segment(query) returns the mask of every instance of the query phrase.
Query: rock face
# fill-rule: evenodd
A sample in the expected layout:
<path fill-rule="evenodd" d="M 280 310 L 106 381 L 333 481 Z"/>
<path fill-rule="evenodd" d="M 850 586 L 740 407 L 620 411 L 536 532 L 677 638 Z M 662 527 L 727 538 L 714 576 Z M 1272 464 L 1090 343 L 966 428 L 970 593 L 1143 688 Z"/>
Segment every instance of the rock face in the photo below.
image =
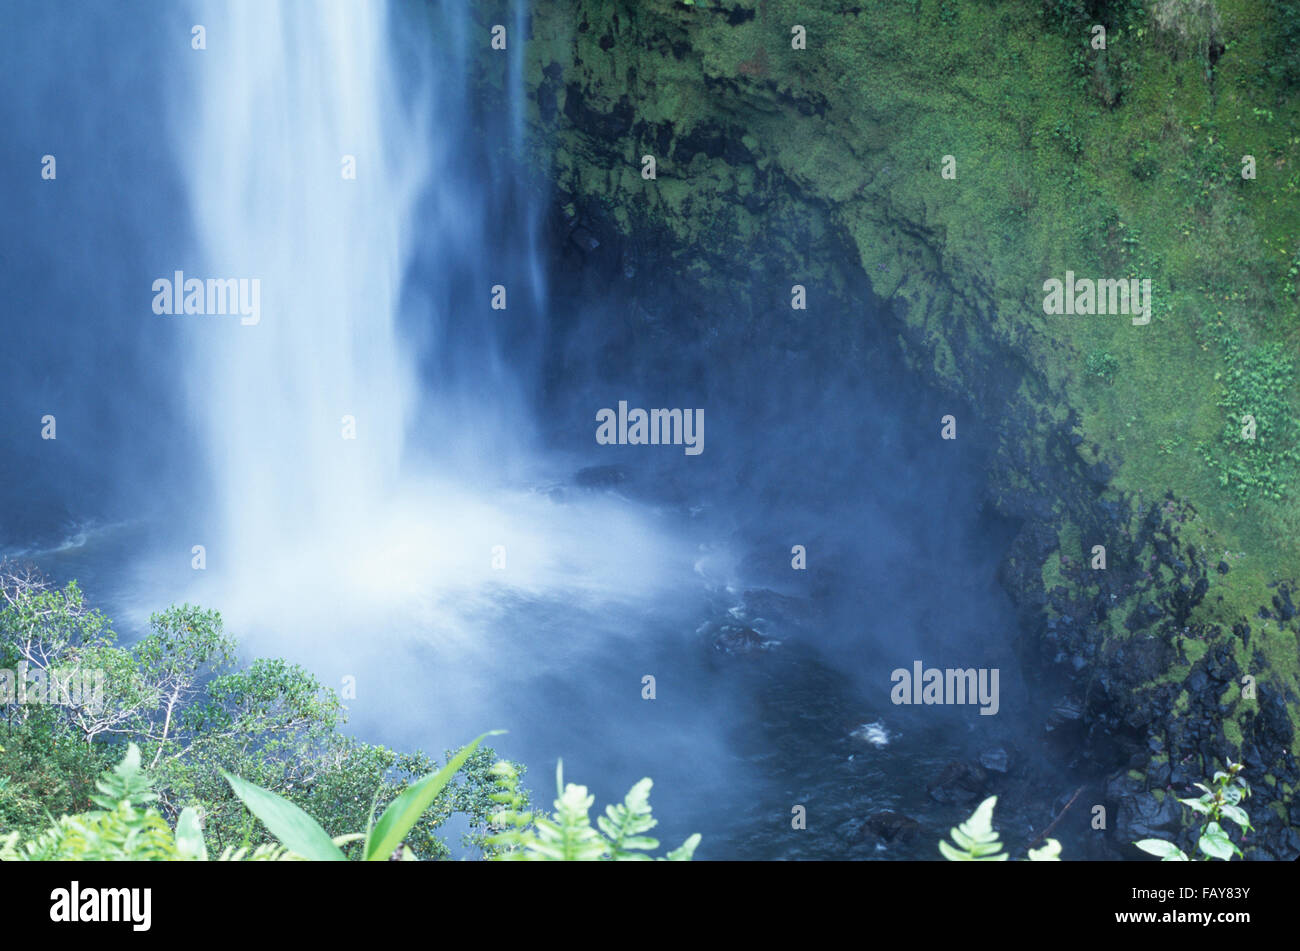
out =
<path fill-rule="evenodd" d="M 1125 459 L 1091 435 L 1070 376 L 1083 355 L 1059 362 L 1073 344 L 1035 316 L 1028 277 L 1007 289 L 1020 224 L 993 215 L 973 234 L 956 234 L 934 201 L 941 149 L 925 138 L 920 151 L 906 151 L 912 129 L 969 106 L 959 84 L 939 79 L 931 100 L 875 85 L 868 64 L 917 55 L 908 35 L 858 8 L 813 13 L 776 0 L 688 6 L 670 1 L 539 3 L 529 23 L 527 92 L 540 169 L 546 168 L 557 211 L 550 224 L 566 254 L 582 256 L 597 273 L 630 278 L 640 269 L 677 275 L 661 294 L 728 304 L 695 307 L 702 354 L 720 332 L 850 360 L 876 344 L 851 327 L 821 327 L 789 310 L 790 274 L 822 295 L 851 302 L 865 294 L 891 321 L 887 334 L 913 367 L 952 393 L 992 442 L 987 502 L 1023 526 L 1001 565 L 1000 580 L 1018 605 L 1023 655 L 1059 699 L 1042 727 L 1076 763 L 1112 775 L 1107 791 L 1115 855 L 1142 833 L 1167 834 L 1179 821 L 1172 799 L 1231 759 L 1244 762 L 1256 793 L 1248 805 L 1257 829 L 1247 857 L 1296 858 L 1296 767 L 1300 618 L 1285 579 L 1245 616 L 1235 553 L 1210 550 L 1196 506 L 1152 480 L 1139 492 L 1114 484 Z M 930 790 L 945 802 L 972 801 L 981 791 L 983 769 L 956 764 Z M 662 310 L 638 299 L 620 319 L 621 344 L 666 331 Z M 765 649 L 763 636 L 738 621 L 709 632 L 717 652 L 745 654 Z M 836 51 L 800 58 L 787 39 L 792 21 L 837 38 Z M 1027 219 L 1037 199 L 1031 186 L 1010 182 Z M 1106 108 L 1122 108 L 1122 96 L 1108 85 Z M 656 159 L 656 178 L 643 177 L 646 155 Z M 744 307 L 733 306 L 739 287 L 748 289 Z M 607 474 L 588 473 L 585 479 L 607 485 Z"/>
<path fill-rule="evenodd" d="M 886 810 L 874 814 L 868 817 L 864 824 L 866 830 L 886 842 L 903 841 L 909 841 L 915 837 L 920 828 L 920 824 L 915 820 L 903 814 L 894 811 Z"/>
<path fill-rule="evenodd" d="M 953 761 L 946 765 L 936 778 L 927 787 L 927 791 L 931 798 L 940 803 L 969 805 L 979 801 L 985 792 L 987 776 L 984 770 L 976 765 L 957 761 Z"/>
<path fill-rule="evenodd" d="M 1164 795 L 1158 799 L 1146 794 L 1143 782 L 1139 779 L 1125 775 L 1113 778 L 1106 791 L 1109 798 L 1119 804 L 1115 817 L 1116 834 L 1123 840 L 1131 842 L 1147 838 L 1177 839 L 1180 830 L 1180 806 L 1173 795 Z M 1195 854 L 1195 845 L 1183 840 L 1179 844 L 1190 854 Z"/>
<path fill-rule="evenodd" d="M 773 624 L 762 614 L 769 613 L 775 618 L 781 618 L 781 596 L 762 590 L 744 592 L 742 601 L 720 616 L 703 623 L 697 632 L 713 653 L 729 656 L 745 656 L 759 654 L 780 646 L 781 641 L 764 632 Z"/>

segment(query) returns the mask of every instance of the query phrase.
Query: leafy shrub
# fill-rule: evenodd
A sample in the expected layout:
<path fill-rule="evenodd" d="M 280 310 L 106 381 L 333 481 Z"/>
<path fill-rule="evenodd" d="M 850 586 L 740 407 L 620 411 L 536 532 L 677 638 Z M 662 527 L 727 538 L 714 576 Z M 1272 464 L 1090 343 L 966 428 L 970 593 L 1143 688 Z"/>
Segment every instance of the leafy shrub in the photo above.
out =
<path fill-rule="evenodd" d="M 1240 803 L 1251 794 L 1249 784 L 1240 774 L 1242 764 L 1229 763 L 1227 771 L 1217 771 L 1211 780 L 1213 788 L 1201 783 L 1194 784 L 1204 792 L 1198 798 L 1179 798 L 1180 802 L 1204 818 L 1197 839 L 1197 846 L 1207 859 L 1230 860 L 1234 854 L 1242 856 L 1241 849 L 1231 839 L 1219 820 L 1226 818 L 1236 824 L 1245 832 L 1252 829 L 1248 815 Z M 1189 857 L 1171 841 L 1152 838 L 1133 843 L 1140 849 L 1165 861 L 1190 861 Z"/>
<path fill-rule="evenodd" d="M 1085 363 L 1087 374 L 1091 377 L 1097 378 L 1110 385 L 1119 369 L 1119 360 L 1109 352 L 1104 350 L 1093 350 L 1087 357 Z"/>
<path fill-rule="evenodd" d="M 1224 429 L 1217 445 L 1202 445 L 1201 456 L 1218 473 L 1220 485 L 1230 490 L 1241 501 L 1283 501 L 1290 491 L 1300 465 L 1300 426 L 1292 406 L 1291 397 L 1295 385 L 1294 362 L 1278 344 L 1271 344 L 1248 350 L 1227 347 L 1228 370 L 1215 376 L 1225 385 L 1218 404 L 1225 414 Z M 1248 415 L 1256 420 L 1256 431 L 1253 439 L 1242 438 L 1243 418 Z"/>
<path fill-rule="evenodd" d="M 647 852 L 659 848 L 659 841 L 644 834 L 657 825 L 648 802 L 653 780 L 644 778 L 634 785 L 621 804 L 606 806 L 605 814 L 597 818 L 598 829 L 591 825 L 589 811 L 595 800 L 584 786 L 563 783 L 562 764 L 557 764 L 556 779 L 557 795 L 552 816 L 523 811 L 518 786 L 518 775 L 509 763 L 500 763 L 495 770 L 501 790 L 495 798 L 504 807 L 498 815 L 496 824 L 504 830 L 489 840 L 500 850 L 499 858 L 510 860 L 543 861 L 589 861 L 593 860 L 640 861 L 651 860 Z M 690 861 L 701 839 L 697 832 L 662 859 L 671 861 Z"/>
<path fill-rule="evenodd" d="M 102 777 L 97 784 L 98 792 L 92 799 L 100 808 L 80 815 L 60 817 L 45 833 L 19 846 L 20 833 L 15 831 L 0 839 L 0 860 L 55 861 L 93 861 L 116 860 L 164 861 L 196 857 L 177 845 L 177 839 L 159 812 L 149 804 L 158 799 L 140 765 L 140 750 L 132 743 L 121 763 Z M 191 811 L 182 823 L 189 829 L 194 819 Z"/>
<path fill-rule="evenodd" d="M 153 804 L 159 799 L 141 762 L 140 748 L 131 743 L 122 761 L 99 780 L 93 801 L 100 809 L 58 819 L 44 832 L 25 842 L 19 830 L 0 836 L 0 860 L 51 861 L 135 860 L 144 861 L 209 860 L 199 814 L 194 808 L 183 809 L 174 832 Z M 449 758 L 446 765 L 409 786 L 375 820 L 373 804 L 364 831 L 331 836 L 317 821 L 288 799 L 227 773 L 225 777 L 235 795 L 275 838 L 277 842 L 224 848 L 220 861 L 346 860 L 349 849 L 355 858 L 366 861 L 419 860 L 406 842 L 424 816 L 489 734 L 483 734 Z M 550 860 L 646 860 L 659 843 L 644 834 L 656 825 L 649 804 L 650 779 L 638 782 L 620 805 L 610 806 L 598 820 L 600 832 L 591 827 L 588 811 L 593 801 L 584 787 L 572 785 L 562 788 L 551 819 L 527 810 L 527 797 L 519 790 L 519 770 L 504 760 L 492 769 L 500 791 L 491 798 L 507 808 L 498 814 L 497 828 L 508 823 L 510 830 L 491 837 L 495 857 Z M 665 857 L 670 860 L 690 860 L 701 837 L 697 833 Z"/>
<path fill-rule="evenodd" d="M 1266 68 L 1271 78 L 1287 87 L 1300 86 L 1300 2 L 1296 0 L 1266 0 L 1265 5 L 1271 17 L 1267 32 L 1271 48 L 1266 61 Z"/>
<path fill-rule="evenodd" d="M 0 562 L 0 668 L 13 669 L 23 662 L 35 671 L 104 671 L 104 688 L 98 703 L 10 704 L 0 692 L 0 779 L 0 827 L 29 835 L 47 829 L 47 813 L 73 815 L 90 809 L 95 777 L 120 755 L 120 743 L 136 743 L 157 794 L 157 808 L 167 822 L 175 823 L 187 805 L 201 810 L 206 846 L 214 852 L 271 843 L 265 828 L 253 822 L 225 779 L 225 771 L 282 796 L 312 814 L 332 836 L 364 828 L 373 808 L 383 809 L 413 783 L 437 768 L 433 759 L 419 752 L 405 754 L 345 736 L 346 709 L 336 695 L 302 667 L 274 658 L 237 664 L 238 646 L 216 612 L 185 604 L 151 616 L 149 634 L 130 648 L 117 645 L 108 618 L 87 606 L 76 583 L 54 588 L 31 566 Z M 481 849 L 494 805 L 488 797 L 496 787 L 488 772 L 498 757 L 489 749 L 478 749 L 409 833 L 406 845 L 424 859 L 451 855 L 438 830 L 456 812 L 469 818 L 466 844 Z"/>

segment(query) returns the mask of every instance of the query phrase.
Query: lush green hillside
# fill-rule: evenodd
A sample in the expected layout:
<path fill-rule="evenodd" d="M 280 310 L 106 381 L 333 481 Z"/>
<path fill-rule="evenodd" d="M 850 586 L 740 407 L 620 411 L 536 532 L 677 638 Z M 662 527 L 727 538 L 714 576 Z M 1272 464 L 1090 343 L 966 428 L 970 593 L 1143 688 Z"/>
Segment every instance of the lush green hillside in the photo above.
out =
<path fill-rule="evenodd" d="M 536 4 L 528 51 L 538 153 L 573 204 L 601 209 L 626 230 L 668 235 L 682 269 L 718 294 L 787 302 L 791 283 L 805 283 L 811 295 L 853 296 L 865 282 L 894 308 L 900 347 L 995 427 L 999 444 L 988 493 L 1006 513 L 1027 519 L 1004 573 L 1043 652 L 1086 660 L 1071 688 L 1091 702 L 1090 743 L 1128 731 L 1130 747 L 1145 732 L 1161 738 L 1155 753 L 1139 750 L 1139 779 L 1159 792 L 1186 757 L 1242 758 L 1258 772 L 1281 825 L 1300 750 L 1300 654 L 1289 590 L 1300 573 L 1300 399 L 1295 378 L 1300 217 L 1295 4 L 1249 1 L 1134 3 L 886 1 L 603 2 Z M 1044 314 L 1044 281 L 1067 273 L 1094 278 L 1150 278 L 1153 302 L 1149 325 L 1122 316 Z M 818 314 L 755 323 L 754 333 L 797 336 Z M 1106 573 L 1088 567 L 1095 544 L 1107 548 Z M 1095 23 L 1107 27 L 1105 51 L 1091 47 Z M 642 177 L 644 155 L 656 157 L 657 178 Z M 791 48 L 796 25 L 806 30 L 806 49 Z M 1245 414 L 1255 417 L 1254 439 L 1242 438 Z M 1243 156 L 1252 156 L 1256 178 L 1243 179 Z M 955 159 L 956 177 L 942 176 L 946 155 Z"/>

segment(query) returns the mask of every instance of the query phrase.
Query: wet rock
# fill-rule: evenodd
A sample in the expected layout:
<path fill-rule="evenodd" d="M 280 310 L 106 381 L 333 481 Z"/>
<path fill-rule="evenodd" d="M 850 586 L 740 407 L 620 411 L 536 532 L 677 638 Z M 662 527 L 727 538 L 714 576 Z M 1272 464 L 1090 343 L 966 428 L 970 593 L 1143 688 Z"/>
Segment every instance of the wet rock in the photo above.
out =
<path fill-rule="evenodd" d="M 1300 833 L 1294 828 L 1288 828 L 1283 834 L 1281 842 L 1276 850 L 1279 858 L 1285 861 L 1295 861 L 1300 858 Z"/>
<path fill-rule="evenodd" d="M 588 253 L 599 247 L 601 243 L 594 233 L 584 226 L 580 225 L 574 229 L 570 236 L 572 242 L 581 252 Z"/>
<path fill-rule="evenodd" d="M 744 655 L 765 652 L 780 643 L 768 637 L 763 632 L 767 622 L 755 617 L 741 605 L 737 605 L 721 617 L 706 622 L 699 627 L 698 632 L 714 652 L 727 655 Z"/>
<path fill-rule="evenodd" d="M 1077 698 L 1066 697 L 1059 700 L 1054 704 L 1045 728 L 1049 732 L 1056 730 L 1065 725 L 1079 721 L 1083 714 L 1083 705 Z"/>
<path fill-rule="evenodd" d="M 999 773 L 1004 773 L 1008 772 L 1009 758 L 1006 749 L 998 747 L 982 752 L 979 758 L 980 763 L 985 769 Z"/>
<path fill-rule="evenodd" d="M 1222 682 L 1235 682 L 1239 668 L 1228 644 L 1219 644 L 1209 654 L 1206 661 L 1206 671 L 1210 677 Z"/>
<path fill-rule="evenodd" d="M 987 778 L 985 771 L 980 767 L 958 761 L 950 761 L 941 771 L 934 781 L 927 785 L 927 792 L 934 801 L 946 804 L 969 804 L 978 800 L 984 791 Z"/>
<path fill-rule="evenodd" d="M 753 629 L 740 625 L 724 625 L 713 634 L 711 642 L 715 651 L 726 654 L 747 654 L 769 650 L 775 643 Z"/>
<path fill-rule="evenodd" d="M 1296 608 L 1292 601 L 1289 591 L 1286 587 L 1281 587 L 1278 593 L 1272 597 L 1272 603 L 1280 618 L 1284 621 L 1288 621 L 1295 617 L 1297 613 Z"/>
<path fill-rule="evenodd" d="M 867 818 L 863 824 L 863 831 L 868 832 L 887 842 L 907 842 L 915 837 L 920 828 L 920 823 L 908 816 L 891 810 L 886 810 L 875 813 Z"/>
<path fill-rule="evenodd" d="M 1180 788 L 1189 787 L 1193 781 L 1201 781 L 1193 779 L 1194 773 L 1181 762 L 1171 764 L 1167 784 L 1175 788 Z"/>
<path fill-rule="evenodd" d="M 1159 801 L 1153 793 L 1145 789 L 1142 781 L 1125 774 L 1112 778 L 1107 787 L 1107 797 L 1115 803 L 1115 835 L 1119 842 L 1127 843 L 1146 838 L 1161 838 L 1172 839 L 1180 829 L 1180 805 L 1174 795 L 1165 794 Z"/>
<path fill-rule="evenodd" d="M 1155 787 L 1164 787 L 1170 783 L 1171 773 L 1171 768 L 1167 760 L 1155 763 L 1149 764 L 1146 770 L 1146 775 L 1149 782 Z"/>

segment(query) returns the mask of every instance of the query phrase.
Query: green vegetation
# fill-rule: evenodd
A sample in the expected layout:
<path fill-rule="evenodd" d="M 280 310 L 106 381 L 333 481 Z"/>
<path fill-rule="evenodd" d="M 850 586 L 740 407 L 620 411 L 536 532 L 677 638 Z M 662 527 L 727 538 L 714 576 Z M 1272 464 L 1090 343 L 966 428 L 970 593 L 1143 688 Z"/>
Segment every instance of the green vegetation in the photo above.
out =
<path fill-rule="evenodd" d="M 1217 770 L 1212 780 L 1213 787 L 1200 783 L 1194 784 L 1204 792 L 1197 798 L 1181 798 L 1177 800 L 1204 818 L 1197 839 L 1198 849 L 1209 859 L 1230 860 L 1233 855 L 1242 856 L 1242 851 L 1219 822 L 1225 818 L 1239 826 L 1243 833 L 1252 830 L 1248 815 L 1240 804 L 1251 792 L 1248 782 L 1240 774 L 1242 764 L 1229 763 L 1227 772 Z M 1162 839 L 1150 838 L 1133 843 L 1139 848 L 1166 861 L 1188 861 L 1189 857 L 1173 843 Z"/>
<path fill-rule="evenodd" d="M 1300 566 L 1300 502 L 1292 491 L 1300 465 L 1300 394 L 1287 368 L 1296 338 L 1300 170 L 1291 155 L 1300 139 L 1300 113 L 1294 96 L 1296 4 L 1253 0 L 1106 2 L 1009 0 L 959 4 L 922 0 L 811 8 L 794 0 L 733 3 L 754 17 L 702 18 L 667 0 L 650 0 L 631 13 L 623 4 L 584 7 L 587 28 L 576 36 L 549 2 L 535 15 L 534 83 L 562 74 L 561 97 L 580 89 L 584 110 L 629 110 L 642 140 L 611 143 L 614 155 L 592 154 L 596 144 L 568 122 L 547 125 L 545 144 L 559 146 L 554 165 L 562 186 L 665 226 L 688 247 L 714 248 L 717 259 L 746 260 L 746 243 L 789 219 L 800 234 L 845 231 L 877 293 L 901 305 L 916 344 L 959 356 L 934 363 L 951 387 L 976 397 L 980 369 L 1001 364 L 997 348 L 1009 348 L 1043 381 L 1024 416 L 1043 405 L 1077 408 L 1084 438 L 1118 466 L 1114 489 L 1156 499 L 1169 490 L 1194 502 L 1198 515 L 1188 531 L 1225 549 L 1258 552 L 1221 591 L 1243 618 L 1256 612 L 1254 579 L 1277 581 Z M 1152 278 L 1153 324 L 1134 328 L 1125 318 L 1044 316 L 1042 282 L 1066 272 Z M 712 157 L 680 143 L 730 129 L 742 108 L 753 163 Z M 838 285 L 848 278 L 801 243 L 778 251 L 797 274 Z M 659 181 L 646 183 L 622 154 L 659 156 Z M 1246 411 L 1260 420 L 1260 439 L 1247 448 L 1236 437 Z M 790 49 L 789 24 L 807 28 L 808 50 Z M 689 43 L 690 55 L 671 55 L 655 35 Z M 955 156 L 957 178 L 940 179 L 940 159 Z M 719 243 L 707 243 L 718 220 L 735 225 Z M 1108 28 L 1104 51 L 1090 45 L 1095 24 Z M 1255 157 L 1257 179 L 1242 179 L 1244 155 Z M 757 194 L 758 178 L 791 183 Z M 1185 440 L 1183 452 L 1160 451 L 1173 437 Z M 1086 386 L 1100 371 L 1113 387 Z"/>
<path fill-rule="evenodd" d="M 1295 385 L 1294 362 L 1277 343 L 1261 346 L 1244 355 L 1238 355 L 1234 341 L 1225 337 L 1222 346 L 1236 357 L 1227 373 L 1218 405 L 1225 412 L 1225 425 L 1219 441 L 1201 444 L 1200 451 L 1203 461 L 1218 473 L 1220 486 L 1230 487 L 1244 507 L 1254 500 L 1282 502 L 1286 497 L 1300 461 L 1300 425 L 1289 402 L 1289 396 Z"/>
<path fill-rule="evenodd" d="M 1132 514 L 1129 525 L 1109 523 L 1110 570 L 1139 567 L 1119 557 L 1151 508 L 1174 499 L 1181 550 L 1231 569 L 1207 576 L 1208 590 L 1180 623 L 1194 632 L 1186 658 L 1226 646 L 1240 669 L 1276 697 L 1300 695 L 1295 622 L 1260 618 L 1281 583 L 1300 577 L 1300 390 L 1294 368 L 1300 333 L 1300 165 L 1300 4 L 1293 0 L 888 0 L 872 4 L 807 4 L 794 0 L 733 0 L 724 16 L 703 17 L 671 0 L 583 4 L 579 31 L 555 0 L 538 0 L 528 52 L 532 101 L 555 105 L 534 115 L 540 150 L 566 198 L 604 205 L 623 226 L 673 238 L 681 266 L 726 301 L 752 287 L 759 302 L 796 280 L 853 302 L 866 279 L 902 322 L 898 339 L 908 361 L 992 418 L 1000 464 L 990 494 L 1018 517 L 1025 497 L 1042 491 L 1043 448 L 1064 435 L 1084 470 L 1105 462 L 1109 479 L 1101 504 Z M 1152 279 L 1152 323 L 1136 327 L 1124 316 L 1056 316 L 1043 313 L 1043 281 L 1070 271 L 1087 276 Z M 1127 618 L 1164 603 L 1178 583 L 1163 575 L 1116 596 L 1101 625 L 1121 642 Z M 1239 696 L 1224 715 L 1223 736 L 1238 754 L 1260 706 Z M 795 323 L 737 316 L 742 332 L 779 344 L 790 339 Z M 1076 492 L 1059 499 L 1051 516 L 1056 526 L 1097 525 Z M 1040 566 L 1043 583 L 1079 593 L 1059 563 L 1065 547 Z M 1191 665 L 1176 661 L 1144 685 L 1150 688 L 1187 676 Z M 1288 755 L 1300 755 L 1300 707 L 1287 703 L 1293 734 Z M 658 180 L 641 180 L 637 157 L 657 156 Z M 1008 401 L 989 380 L 1022 374 Z M 791 48 L 791 24 L 806 27 L 807 49 Z M 956 178 L 940 176 L 947 155 L 956 159 Z M 1106 26 L 1105 49 L 1093 45 L 1096 25 Z M 1254 439 L 1242 438 L 1244 416 L 1254 418 Z M 755 262 L 748 276 L 734 262 Z"/>
<path fill-rule="evenodd" d="M 448 757 L 441 768 L 421 753 L 404 755 L 341 735 L 344 711 L 337 697 L 301 668 L 276 660 L 258 660 L 242 667 L 217 613 L 185 605 L 152 616 L 150 634 L 131 647 L 118 647 L 107 617 L 88 607 L 75 583 L 55 589 L 30 568 L 0 564 L 0 670 L 20 670 L 25 680 L 73 683 L 79 675 L 103 672 L 102 690 L 82 695 L 65 690 L 58 703 L 4 703 L 0 727 L 0 859 L 55 860 L 186 860 L 218 855 L 224 860 L 340 860 L 439 859 L 451 855 L 438 830 L 454 812 L 467 816 L 472 827 L 464 842 L 487 857 L 535 860 L 646 859 L 659 843 L 645 834 L 657 824 L 649 806 L 650 779 L 644 779 L 591 826 L 588 811 L 594 800 L 583 787 L 560 782 L 553 816 L 533 812 L 520 782 L 523 768 L 480 746 L 487 733 Z M 690 861 L 701 837 L 697 833 L 665 858 Z"/>
<path fill-rule="evenodd" d="M 46 830 L 49 815 L 81 815 L 96 801 L 96 778 L 130 743 L 138 747 L 151 781 L 159 816 L 174 825 L 189 807 L 201 815 L 205 846 L 216 855 L 231 847 L 257 847 L 272 842 L 269 830 L 251 818 L 225 777 L 231 774 L 285 799 L 315 817 L 331 837 L 365 828 L 372 814 L 402 800 L 438 765 L 423 753 L 404 754 L 343 735 L 346 712 L 337 696 L 302 668 L 277 659 L 238 663 L 236 642 L 225 634 L 218 613 L 186 605 L 153 615 L 150 633 L 131 647 L 118 646 L 107 617 L 88 607 L 75 583 L 55 589 L 28 567 L 0 565 L 0 671 L 21 671 L 32 681 L 105 674 L 98 696 L 65 697 L 62 703 L 5 703 L 0 721 L 0 827 L 27 836 Z M 497 758 L 491 749 L 474 749 L 456 771 L 458 777 L 428 803 L 404 841 L 417 857 L 446 858 L 451 851 L 437 831 L 454 812 L 469 818 L 466 846 L 485 850 L 496 786 L 491 769 Z"/>
<path fill-rule="evenodd" d="M 141 762 L 140 749 L 132 742 L 121 762 L 97 782 L 98 793 L 90 798 L 100 808 L 75 816 L 62 816 L 39 833 L 25 839 L 21 831 L 0 832 L 0 860 L 11 861 L 206 861 L 209 857 L 197 810 L 183 809 L 173 832 L 154 804 L 159 799 Z M 450 757 L 447 765 L 407 787 L 375 821 L 373 809 L 363 831 L 331 836 L 317 821 L 288 799 L 231 775 L 226 777 L 235 795 L 275 838 L 276 842 L 224 848 L 220 861 L 345 860 L 350 856 L 363 861 L 419 860 L 407 843 L 432 805 L 478 748 L 486 733 Z M 527 812 L 527 800 L 518 787 L 518 770 L 503 760 L 492 769 L 502 790 L 493 796 L 506 807 L 493 817 L 494 824 L 511 828 L 492 837 L 502 848 L 492 851 L 495 858 L 538 860 L 646 860 L 645 850 L 657 848 L 659 842 L 643 834 L 656 825 L 648 803 L 650 779 L 637 783 L 621 805 L 607 807 L 607 815 L 599 818 L 600 833 L 590 826 L 588 811 L 592 802 L 584 787 L 571 784 L 561 790 L 553 819 Z M 696 833 L 666 859 L 690 861 L 701 837 Z"/>
<path fill-rule="evenodd" d="M 562 764 L 557 765 L 554 813 L 549 817 L 528 810 L 518 785 L 518 774 L 509 763 L 500 763 L 494 769 L 501 789 L 493 798 L 503 806 L 495 821 L 502 830 L 490 839 L 491 844 L 501 850 L 499 857 L 512 860 L 541 861 L 611 860 L 618 861 L 644 861 L 652 858 L 645 852 L 659 848 L 659 841 L 644 834 L 657 826 L 649 802 L 652 780 L 646 777 L 634 785 L 621 804 L 607 805 L 605 814 L 597 818 L 597 828 L 592 827 L 588 811 L 595 802 L 585 786 L 563 783 Z M 702 837 L 698 833 L 692 835 L 678 848 L 667 853 L 663 860 L 690 861 Z"/>
<path fill-rule="evenodd" d="M 1006 861 L 1010 856 L 1003 851 L 997 831 L 992 828 L 992 819 L 997 797 L 986 798 L 965 822 L 949 831 L 955 845 L 942 840 L 938 844 L 939 852 L 950 861 Z M 1028 849 L 1027 856 L 1030 861 L 1060 861 L 1061 846 L 1057 840 L 1048 838 L 1040 849 Z"/>
<path fill-rule="evenodd" d="M 157 809 L 150 804 L 158 800 L 140 766 L 140 750 L 132 743 L 123 761 L 96 782 L 98 793 L 89 797 L 99 809 L 75 816 L 61 816 L 45 831 L 25 842 L 20 831 L 0 832 L 0 860 L 54 861 L 59 860 L 97 861 L 118 860 L 163 861 L 197 857 L 195 850 L 202 848 L 202 838 L 194 836 L 195 812 L 187 809 L 174 834 Z"/>
<path fill-rule="evenodd" d="M 1113 382 L 1115 376 L 1119 369 L 1119 360 L 1109 352 L 1104 350 L 1094 350 L 1088 356 L 1086 363 L 1086 369 L 1089 375 L 1100 379 L 1109 385 Z"/>

